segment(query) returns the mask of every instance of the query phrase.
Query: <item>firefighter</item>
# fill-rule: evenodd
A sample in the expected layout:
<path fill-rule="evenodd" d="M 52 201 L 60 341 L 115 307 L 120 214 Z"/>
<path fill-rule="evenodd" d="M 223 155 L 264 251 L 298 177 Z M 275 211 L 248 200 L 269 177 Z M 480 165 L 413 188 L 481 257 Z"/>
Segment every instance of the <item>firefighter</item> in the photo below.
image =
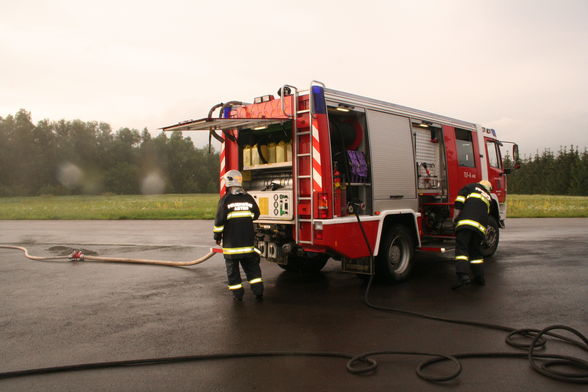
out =
<path fill-rule="evenodd" d="M 454 213 L 453 220 L 455 224 L 456 238 L 456 248 L 455 252 L 456 270 L 458 282 L 451 288 L 455 289 L 471 283 L 469 273 L 470 267 L 473 277 L 473 282 L 481 286 L 485 286 L 485 280 L 483 266 L 484 261 L 482 249 L 482 243 L 485 237 L 488 218 L 491 202 L 490 192 L 492 188 L 491 183 L 485 179 L 477 183 L 471 183 L 462 188 L 459 192 L 454 204 Z"/>
<path fill-rule="evenodd" d="M 255 236 L 253 224 L 253 220 L 257 219 L 260 213 L 259 208 L 254 198 L 245 191 L 242 186 L 242 174 L 236 170 L 230 170 L 221 177 L 227 188 L 227 193 L 220 199 L 213 228 L 214 239 L 218 246 L 222 244 L 228 279 L 228 287 L 236 300 L 242 301 L 244 292 L 239 265 L 240 264 L 244 271 L 251 288 L 258 301 L 262 301 L 264 288 L 261 274 L 259 252 L 254 245 Z"/>

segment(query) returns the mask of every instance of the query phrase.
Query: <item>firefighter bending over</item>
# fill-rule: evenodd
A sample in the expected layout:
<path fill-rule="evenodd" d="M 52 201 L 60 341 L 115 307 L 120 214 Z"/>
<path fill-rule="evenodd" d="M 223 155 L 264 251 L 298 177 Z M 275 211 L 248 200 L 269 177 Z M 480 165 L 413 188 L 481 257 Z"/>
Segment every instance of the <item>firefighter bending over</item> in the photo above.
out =
<path fill-rule="evenodd" d="M 241 264 L 251 288 L 258 302 L 263 299 L 263 283 L 261 275 L 259 252 L 254 246 L 255 235 L 252 221 L 258 218 L 260 213 L 259 208 L 254 198 L 245 191 L 242 186 L 242 174 L 236 170 L 230 170 L 222 177 L 227 188 L 227 193 L 219 200 L 213 231 L 215 240 L 218 246 L 222 243 L 228 278 L 228 287 L 236 300 L 242 301 L 244 293 L 239 264 Z"/>
<path fill-rule="evenodd" d="M 458 282 L 451 288 L 455 289 L 471 283 L 469 274 L 470 266 L 474 283 L 482 286 L 485 285 L 485 280 L 483 266 L 484 262 L 482 248 L 482 243 L 485 237 L 488 218 L 491 202 L 490 192 L 492 188 L 491 183 L 485 179 L 477 183 L 471 183 L 462 188 L 459 192 L 454 205 L 454 217 L 456 236 L 456 248 L 455 252 L 456 270 Z"/>

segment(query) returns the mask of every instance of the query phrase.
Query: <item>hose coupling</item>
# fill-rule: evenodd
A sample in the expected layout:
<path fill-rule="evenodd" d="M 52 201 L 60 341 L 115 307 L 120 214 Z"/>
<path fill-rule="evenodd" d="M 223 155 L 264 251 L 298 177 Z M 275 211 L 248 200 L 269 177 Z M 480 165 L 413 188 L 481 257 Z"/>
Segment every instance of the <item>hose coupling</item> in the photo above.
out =
<path fill-rule="evenodd" d="M 69 256 L 69 261 L 76 262 L 85 260 L 84 259 L 84 255 L 81 250 L 74 250 L 74 252 L 70 255 Z"/>

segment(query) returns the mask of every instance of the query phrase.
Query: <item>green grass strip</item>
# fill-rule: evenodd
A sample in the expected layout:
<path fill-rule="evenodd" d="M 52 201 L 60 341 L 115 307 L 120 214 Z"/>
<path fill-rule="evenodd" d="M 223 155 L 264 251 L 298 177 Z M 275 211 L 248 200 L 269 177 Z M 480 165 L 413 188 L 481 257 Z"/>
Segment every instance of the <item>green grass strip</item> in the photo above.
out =
<path fill-rule="evenodd" d="M 0 198 L 0 219 L 15 220 L 94 220 L 149 219 L 159 220 L 172 219 L 214 219 L 219 196 L 215 194 L 190 194 L 184 195 L 172 194 L 170 195 L 125 195 L 103 196 L 49 196 Z"/>
<path fill-rule="evenodd" d="M 565 196 L 543 195 L 507 195 L 507 218 L 540 218 L 547 217 L 560 218 L 583 217 L 588 217 L 588 197 L 582 196 Z"/>
<path fill-rule="evenodd" d="M 178 219 L 214 219 L 219 196 L 215 194 L 173 194 L 163 195 L 67 196 L 52 196 L 0 198 L 0 220 L 114 220 L 127 219 L 132 220 L 151 219 L 155 220 Z M 512 218 L 569 217 L 588 217 L 588 197 L 573 196 L 525 195 L 507 195 L 507 217 Z"/>

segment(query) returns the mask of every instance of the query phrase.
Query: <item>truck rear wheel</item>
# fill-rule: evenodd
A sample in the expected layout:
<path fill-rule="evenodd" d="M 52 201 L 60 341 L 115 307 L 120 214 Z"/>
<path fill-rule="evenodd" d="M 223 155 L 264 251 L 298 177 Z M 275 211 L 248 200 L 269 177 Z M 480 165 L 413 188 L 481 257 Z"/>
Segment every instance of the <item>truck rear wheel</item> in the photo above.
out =
<path fill-rule="evenodd" d="M 279 266 L 285 270 L 290 272 L 307 273 L 315 273 L 319 272 L 324 267 L 328 260 L 329 256 L 325 254 L 319 253 L 307 253 L 306 256 L 288 256 L 288 263 L 285 265 L 279 264 Z"/>
<path fill-rule="evenodd" d="M 489 216 L 488 222 L 488 226 L 486 228 L 486 233 L 484 241 L 482 243 L 482 253 L 484 257 L 491 257 L 496 251 L 498 246 L 499 240 L 499 226 L 496 220 L 493 216 Z"/>
<path fill-rule="evenodd" d="M 406 227 L 398 224 L 394 224 L 387 229 L 383 236 L 378 255 L 376 259 L 376 276 L 383 281 L 387 283 L 391 283 L 406 280 L 411 273 L 414 262 L 414 243 L 412 235 Z"/>

